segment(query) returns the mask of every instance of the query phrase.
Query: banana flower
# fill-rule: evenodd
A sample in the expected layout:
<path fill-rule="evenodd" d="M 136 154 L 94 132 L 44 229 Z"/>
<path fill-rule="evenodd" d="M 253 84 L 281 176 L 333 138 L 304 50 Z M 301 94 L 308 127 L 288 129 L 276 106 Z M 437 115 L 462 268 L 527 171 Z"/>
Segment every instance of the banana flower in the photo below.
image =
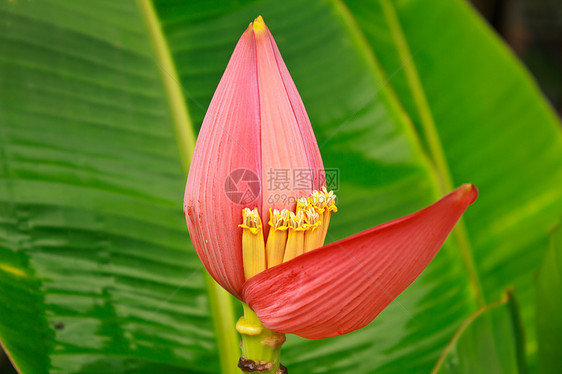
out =
<path fill-rule="evenodd" d="M 300 97 L 273 38 L 262 18 L 258 17 L 241 36 L 210 104 L 197 141 L 185 190 L 184 208 L 188 229 L 195 249 L 205 268 L 220 285 L 244 303 L 245 314 L 236 326 L 243 339 L 243 355 L 239 365 L 245 371 L 279 372 L 278 352 L 286 332 L 312 339 L 326 338 L 351 332 L 367 325 L 423 271 L 433 258 L 464 211 L 477 198 L 477 189 L 471 184 L 463 185 L 425 209 L 324 246 L 331 213 L 336 212 L 335 195 L 326 189 L 323 163 L 311 125 Z M 283 200 L 272 198 L 280 191 L 272 190 L 266 181 L 277 170 L 311 170 L 310 183 L 285 190 Z M 253 343 L 261 348 L 251 351 Z"/>

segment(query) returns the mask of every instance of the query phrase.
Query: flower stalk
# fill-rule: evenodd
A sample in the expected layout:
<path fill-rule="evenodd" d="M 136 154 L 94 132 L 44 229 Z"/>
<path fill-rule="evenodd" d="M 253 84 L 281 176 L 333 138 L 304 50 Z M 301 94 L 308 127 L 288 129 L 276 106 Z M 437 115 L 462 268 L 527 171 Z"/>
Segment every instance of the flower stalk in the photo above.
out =
<path fill-rule="evenodd" d="M 272 331 L 263 326 L 263 325 L 253 310 L 247 304 L 243 303 L 244 316 L 239 319 L 236 325 L 237 330 L 241 335 L 242 339 L 241 343 L 242 353 L 238 366 L 242 371 L 250 373 L 256 373 L 277 374 L 286 373 L 286 369 L 280 364 L 280 359 L 281 345 L 286 341 L 285 334 Z"/>

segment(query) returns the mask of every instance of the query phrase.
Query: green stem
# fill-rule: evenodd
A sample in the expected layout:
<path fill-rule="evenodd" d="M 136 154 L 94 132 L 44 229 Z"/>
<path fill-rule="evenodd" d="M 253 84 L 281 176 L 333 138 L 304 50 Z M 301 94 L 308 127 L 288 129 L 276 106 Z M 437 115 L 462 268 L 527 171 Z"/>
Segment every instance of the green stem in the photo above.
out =
<path fill-rule="evenodd" d="M 140 11 L 144 19 L 154 48 L 155 56 L 155 61 L 159 68 L 169 105 L 177 138 L 182 161 L 186 175 L 188 171 L 195 144 L 195 137 L 191 121 L 186 103 L 181 86 L 178 80 L 178 75 L 167 42 L 163 33 L 161 27 L 157 14 L 151 1 L 149 0 L 137 0 Z"/>
<path fill-rule="evenodd" d="M 205 274 L 210 303 L 217 340 L 218 348 L 220 354 L 221 374 L 230 374 L 241 373 L 237 367 L 239 352 L 238 346 L 239 342 L 238 336 L 232 327 L 235 323 L 233 303 L 232 302 L 232 296 L 219 285 L 214 280 L 208 273 Z"/>
<path fill-rule="evenodd" d="M 195 137 L 189 113 L 171 53 L 152 2 L 148 0 L 137 0 L 138 6 L 145 23 L 154 49 L 155 61 L 159 68 L 170 109 L 184 171 L 188 172 L 195 144 Z M 233 298 L 225 291 L 207 274 L 206 282 L 210 301 L 211 312 L 214 324 L 222 372 L 224 374 L 240 373 L 236 366 L 239 349 L 237 335 L 232 326 L 234 325 Z"/>
<path fill-rule="evenodd" d="M 280 355 L 281 347 L 285 340 L 285 334 L 272 331 L 263 326 L 255 312 L 247 305 L 243 302 L 244 316 L 239 319 L 236 325 L 236 329 L 242 335 L 242 356 L 241 360 L 247 359 L 253 361 L 255 365 L 264 367 L 266 371 L 254 370 L 257 372 L 268 374 L 274 374 L 279 370 L 280 364 Z"/>

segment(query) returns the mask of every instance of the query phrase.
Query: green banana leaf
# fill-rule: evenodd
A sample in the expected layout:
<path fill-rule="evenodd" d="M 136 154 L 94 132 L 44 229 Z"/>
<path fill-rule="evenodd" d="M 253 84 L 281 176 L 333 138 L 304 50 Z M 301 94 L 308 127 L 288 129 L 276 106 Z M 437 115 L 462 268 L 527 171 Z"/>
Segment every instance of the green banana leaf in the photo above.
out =
<path fill-rule="evenodd" d="M 545 373 L 554 374 L 559 372 L 562 365 L 562 357 L 559 352 L 562 346 L 562 231 L 562 227 L 558 226 L 552 234 L 549 248 L 545 256 L 537 278 L 536 315 L 538 342 L 538 356 L 539 360 L 538 367 L 540 373 Z"/>
<path fill-rule="evenodd" d="M 532 278 L 545 249 L 549 230 L 562 213 L 562 137 L 557 119 L 521 65 L 467 4 L 459 0 L 341 1 L 219 1 L 141 0 L 113 1 L 0 1 L 0 318 L 0 341 L 21 373 L 233 373 L 239 350 L 233 328 L 235 318 L 229 298 L 209 281 L 189 241 L 181 207 L 186 172 L 196 133 L 237 39 L 251 20 L 261 13 L 275 37 L 309 113 L 326 167 L 339 169 L 339 211 L 333 218 L 328 240 L 334 240 L 423 207 L 461 183 L 472 182 L 480 188 L 480 196 L 427 270 L 367 328 L 342 337 L 311 342 L 290 335 L 281 358 L 292 373 L 430 372 L 463 321 L 482 306 L 499 299 L 506 288 L 514 285 L 527 334 L 527 354 L 532 367 L 536 354 Z"/>
<path fill-rule="evenodd" d="M 505 297 L 498 301 L 481 308 L 463 323 L 443 352 L 436 365 L 430 373 L 435 374 L 462 374 L 481 373 L 512 374 L 516 373 L 523 374 L 527 372 L 523 347 L 524 336 L 520 319 L 518 304 L 509 291 Z"/>

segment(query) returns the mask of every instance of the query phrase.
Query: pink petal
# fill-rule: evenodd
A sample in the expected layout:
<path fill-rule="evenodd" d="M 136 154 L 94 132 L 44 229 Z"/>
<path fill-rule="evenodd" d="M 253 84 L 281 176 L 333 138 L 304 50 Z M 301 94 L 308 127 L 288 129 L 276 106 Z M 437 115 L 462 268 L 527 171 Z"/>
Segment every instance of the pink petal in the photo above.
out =
<path fill-rule="evenodd" d="M 270 33 L 271 42 L 282 78 L 295 116 L 298 123 L 300 134 L 305 146 L 305 151 L 307 152 L 308 166 L 315 171 L 324 170 L 323 163 L 316 139 L 307 113 L 301 98 L 278 49 L 272 35 Z M 320 190 L 322 186 L 326 186 L 325 181 L 316 174 L 315 176 L 313 189 Z"/>
<path fill-rule="evenodd" d="M 197 141 L 187 181 L 184 200 L 184 210 L 191 239 L 198 254 L 206 269 L 221 286 L 237 297 L 244 280 L 242 261 L 241 230 L 238 226 L 241 222 L 241 212 L 243 207 L 251 205 L 237 204 L 231 200 L 238 198 L 233 194 L 228 195 L 225 191 L 225 183 L 232 172 L 238 169 L 249 169 L 259 178 L 261 174 L 260 124 L 259 117 L 259 101 L 256 71 L 256 53 L 253 29 L 250 25 L 238 42 L 224 74 L 214 95 L 202 125 Z M 261 191 L 253 203 L 254 207 L 261 203 Z"/>
<path fill-rule="evenodd" d="M 261 214 L 263 222 L 269 222 L 269 207 L 280 209 L 287 208 L 294 209 L 296 198 L 309 195 L 313 189 L 321 189 L 318 172 L 323 170 L 322 159 L 305 109 L 297 90 L 280 54 L 274 39 L 268 29 L 264 26 L 264 31 L 256 33 L 257 68 L 260 103 L 262 166 L 262 179 L 264 186 Z M 288 184 L 282 184 L 283 177 L 272 178 L 271 171 L 287 172 Z M 306 173 L 310 170 L 311 176 L 310 184 L 304 183 L 302 178 L 297 178 L 297 173 L 302 172 Z"/>
<path fill-rule="evenodd" d="M 321 188 L 318 172 L 324 169 L 317 144 L 303 104 L 278 50 L 274 40 L 266 26 L 259 20 L 261 27 L 257 33 L 251 23 L 240 39 L 216 91 L 202 125 L 195 149 L 185 190 L 184 207 L 188 227 L 193 244 L 204 266 L 217 282 L 238 298 L 244 279 L 242 263 L 241 232 L 237 225 L 241 223 L 241 212 L 244 207 L 258 208 L 267 237 L 270 207 L 281 209 L 295 207 L 295 197 L 309 195 L 312 190 Z M 253 184 L 259 185 L 259 193 L 248 201 L 233 201 L 240 197 L 224 190 L 240 188 L 236 183 L 241 175 L 236 170 L 249 175 L 242 170 L 248 170 L 256 175 Z M 303 187 L 294 186 L 294 171 L 307 170 L 314 172 L 310 185 Z M 287 185 L 277 174 L 272 177 L 271 173 L 287 173 Z M 284 182 L 281 186 L 275 182 Z"/>
<path fill-rule="evenodd" d="M 291 333 L 312 339 L 324 338 L 345 334 L 363 327 L 369 323 L 423 271 L 433 258 L 464 211 L 477 198 L 477 190 L 472 184 L 465 184 L 432 205 L 415 213 L 375 227 L 300 256 L 290 261 L 267 270 L 250 279 L 243 287 L 242 297 L 256 313 L 265 326 L 272 330 L 285 333 Z"/>

